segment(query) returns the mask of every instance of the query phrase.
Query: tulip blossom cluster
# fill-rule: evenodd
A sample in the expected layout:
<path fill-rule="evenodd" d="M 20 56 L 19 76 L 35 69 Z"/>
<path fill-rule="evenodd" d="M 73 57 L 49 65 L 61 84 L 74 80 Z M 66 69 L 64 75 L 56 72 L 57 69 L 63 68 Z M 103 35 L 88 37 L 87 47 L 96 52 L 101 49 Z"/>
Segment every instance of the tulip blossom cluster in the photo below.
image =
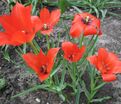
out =
<path fill-rule="evenodd" d="M 40 32 L 39 36 L 40 35 L 45 36 L 45 35 L 50 38 L 53 31 L 55 25 L 59 22 L 61 14 L 61 13 L 60 9 L 56 9 L 51 11 L 51 12 L 45 7 L 40 10 L 39 16 L 34 16 L 31 14 L 32 10 L 32 6 L 25 6 L 19 3 L 15 3 L 17 4 L 12 8 L 10 15 L 7 14 L 0 16 L 0 23 L 4 29 L 4 31 L 0 32 L 0 46 L 6 45 L 19 46 L 23 45 L 24 44 L 31 44 L 33 49 L 33 52 L 23 53 L 21 55 L 23 59 L 30 68 L 32 68 L 37 75 L 41 82 L 45 81 L 46 79 L 49 84 L 51 84 L 49 86 L 54 86 L 54 87 L 50 90 L 56 89 L 58 94 L 59 93 L 62 97 L 62 91 L 60 94 L 60 91 L 64 89 L 67 85 L 71 86 L 75 93 L 77 94 L 78 90 L 77 89 L 79 85 L 80 87 L 79 81 L 81 80 L 80 75 L 84 72 L 81 72 L 79 68 L 83 68 L 84 67 L 82 63 L 86 62 L 86 63 L 90 62 L 89 63 L 94 66 L 97 71 L 101 76 L 102 80 L 105 82 L 110 82 L 116 80 L 116 74 L 121 73 L 121 62 L 115 54 L 111 52 L 109 52 L 104 48 L 99 48 L 98 50 L 98 54 L 94 55 L 94 51 L 92 55 L 92 49 L 94 49 L 97 37 L 101 35 L 102 34 L 101 25 L 100 19 L 88 13 L 79 13 L 75 15 L 73 20 L 72 23 L 69 34 L 71 39 L 67 39 L 62 42 L 60 46 L 55 47 L 51 47 L 51 46 L 46 49 L 42 51 L 41 47 L 40 45 L 39 49 L 39 51 L 35 45 L 34 47 L 33 40 L 34 38 L 37 33 Z M 60 82 L 62 84 L 58 84 L 59 82 L 59 78 L 52 77 L 52 75 L 50 79 L 50 76 L 53 70 L 55 64 L 56 68 L 57 67 L 56 63 L 60 64 L 62 60 L 65 65 L 60 65 L 64 68 L 62 71 L 62 78 Z M 72 84 L 65 84 L 64 80 L 67 70 L 68 70 L 70 77 L 72 80 Z M 89 38 L 90 40 L 89 44 L 85 44 L 84 39 L 84 38 L 92 35 L 92 39 Z M 56 69 L 54 69 L 54 74 L 56 74 Z M 75 42 L 75 38 L 79 39 Z M 36 53 L 32 53 L 36 50 L 37 50 Z M 94 89 L 92 89 L 92 91 L 97 91 Z M 57 85 L 55 88 L 54 84 Z M 49 46 L 49 43 L 46 44 Z M 57 58 L 56 60 L 55 62 L 55 58 Z M 56 80 L 57 80 L 57 84 L 56 84 Z M 72 39 L 73 41 L 70 40 Z M 58 57 L 59 54 L 59 59 Z M 88 64 L 83 64 L 86 65 Z"/>
<path fill-rule="evenodd" d="M 49 10 L 45 8 L 43 8 L 40 12 L 40 17 L 31 15 L 32 7 L 31 5 L 26 7 L 21 4 L 17 3 L 13 8 L 10 14 L 11 15 L 6 15 L 0 16 L 0 23 L 3 27 L 5 30 L 4 32 L 0 32 L 0 45 L 9 45 L 18 46 L 28 42 L 31 42 L 34 37 L 35 37 L 35 33 L 40 30 L 42 34 L 45 34 L 50 35 L 50 34 L 53 30 L 54 25 L 59 21 L 60 14 L 60 10 L 55 10 L 50 14 Z"/>

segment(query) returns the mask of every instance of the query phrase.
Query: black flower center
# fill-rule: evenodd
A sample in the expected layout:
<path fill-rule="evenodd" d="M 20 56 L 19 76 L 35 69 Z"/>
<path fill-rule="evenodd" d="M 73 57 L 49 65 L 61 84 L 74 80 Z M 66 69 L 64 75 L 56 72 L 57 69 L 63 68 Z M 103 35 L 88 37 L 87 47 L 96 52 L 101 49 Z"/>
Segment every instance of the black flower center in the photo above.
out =
<path fill-rule="evenodd" d="M 44 74 L 45 74 L 49 73 L 47 71 L 47 65 L 42 65 L 40 68 L 40 72 Z"/>
<path fill-rule="evenodd" d="M 82 22 L 87 25 L 91 24 L 92 21 L 90 17 L 88 16 L 84 18 L 83 17 Z"/>
<path fill-rule="evenodd" d="M 73 56 L 72 54 L 68 56 L 68 58 L 69 60 L 73 60 L 74 56 L 74 54 Z"/>

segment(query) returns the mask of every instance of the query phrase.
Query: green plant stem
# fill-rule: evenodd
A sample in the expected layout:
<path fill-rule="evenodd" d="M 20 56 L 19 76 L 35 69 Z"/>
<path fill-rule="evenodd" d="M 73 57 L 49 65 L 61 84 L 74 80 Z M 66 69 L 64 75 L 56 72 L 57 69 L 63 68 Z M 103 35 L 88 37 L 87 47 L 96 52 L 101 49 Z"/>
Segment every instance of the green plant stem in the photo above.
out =
<path fill-rule="evenodd" d="M 77 80 L 76 82 L 77 78 L 77 68 L 76 63 L 72 63 L 72 66 L 73 70 L 72 68 L 73 73 L 72 71 L 73 75 L 72 73 L 73 77 L 73 81 L 72 79 L 73 87 L 73 88 L 75 92 L 76 95 L 77 91 L 77 82 L 76 84 Z"/>
<path fill-rule="evenodd" d="M 47 47 L 48 51 L 50 48 L 50 46 L 49 37 L 50 36 L 46 35 Z"/>
<path fill-rule="evenodd" d="M 33 50 L 35 54 L 38 54 L 39 53 L 37 48 L 36 47 L 33 43 L 32 41 L 30 42 L 29 43 L 29 44 Z"/>
<path fill-rule="evenodd" d="M 84 34 L 82 34 L 82 38 L 81 36 L 79 43 L 79 47 L 81 47 L 83 43 L 84 38 Z"/>
<path fill-rule="evenodd" d="M 88 48 L 81 61 L 80 62 L 81 65 L 85 60 L 89 53 L 90 51 L 91 53 L 91 51 L 94 47 L 97 41 L 98 37 L 98 35 L 97 35 L 92 45 Z M 93 40 L 93 39 L 92 38 L 92 40 Z"/>
<path fill-rule="evenodd" d="M 89 65 L 91 64 L 88 64 L 89 69 L 88 67 L 87 69 L 89 70 L 90 82 L 90 89 L 88 99 L 88 104 L 91 104 L 93 101 L 95 96 L 101 87 L 103 87 L 106 83 L 101 81 L 100 79 L 96 77 L 97 75 L 97 71 L 93 68 Z M 99 99 L 100 99 L 100 98 L 99 97 Z"/>
<path fill-rule="evenodd" d="M 94 35 L 93 35 L 87 45 L 89 48 L 89 46 L 93 40 L 94 39 Z"/>

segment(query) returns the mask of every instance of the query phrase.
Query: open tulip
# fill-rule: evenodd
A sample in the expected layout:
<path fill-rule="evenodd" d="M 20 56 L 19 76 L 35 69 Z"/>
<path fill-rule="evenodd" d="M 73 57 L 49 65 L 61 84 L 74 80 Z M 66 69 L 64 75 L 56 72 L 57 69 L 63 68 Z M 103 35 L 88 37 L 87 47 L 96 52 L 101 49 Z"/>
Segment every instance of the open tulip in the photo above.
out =
<path fill-rule="evenodd" d="M 48 9 L 46 8 L 44 8 L 40 10 L 40 19 L 39 17 L 37 26 L 39 27 L 40 31 L 43 35 L 50 35 L 50 34 L 53 30 L 54 26 L 56 25 L 60 18 L 61 13 L 59 9 L 54 10 L 50 13 Z"/>
<path fill-rule="evenodd" d="M 121 62 L 115 54 L 107 51 L 106 49 L 102 48 L 101 47 L 98 51 L 98 55 L 89 56 L 87 59 L 88 61 L 98 69 L 102 76 L 102 77 L 105 82 L 109 82 L 115 80 L 116 80 L 116 75 L 114 74 L 121 73 Z"/>
<path fill-rule="evenodd" d="M 35 34 L 37 31 L 34 26 L 34 24 L 35 24 L 33 20 L 36 20 L 31 18 L 33 18 L 33 16 L 31 16 L 31 14 L 32 6 L 30 5 L 31 6 L 26 6 L 26 7 L 21 4 L 17 3 L 13 8 L 10 14 L 11 15 L 6 15 L 0 16 L 0 24 L 3 26 L 4 30 L 3 32 L 0 32 L 0 46 L 3 45 L 11 45 L 15 46 L 23 44 L 27 42 L 33 41 L 31 40 L 34 38 Z"/>
<path fill-rule="evenodd" d="M 76 14 L 73 21 L 72 20 L 72 25 L 70 30 L 70 34 L 73 38 L 77 38 L 80 37 L 81 33 L 82 34 L 85 36 L 91 35 L 95 35 L 99 34 L 100 35 L 101 34 L 100 23 L 100 19 L 99 19 L 92 15 L 88 13 L 82 13 L 80 14 Z"/>
<path fill-rule="evenodd" d="M 62 45 L 62 49 L 64 53 L 64 58 L 70 62 L 76 62 L 80 60 L 83 55 L 85 51 L 85 48 L 87 47 L 83 46 L 80 48 L 76 45 L 78 44 L 74 44 L 70 42 L 63 42 Z"/>
<path fill-rule="evenodd" d="M 42 81 L 46 80 L 49 76 L 51 72 L 52 68 L 54 64 L 54 60 L 59 50 L 59 48 L 51 48 L 48 52 L 46 56 L 42 51 L 41 49 L 40 52 L 38 55 L 36 55 L 32 53 L 23 54 L 22 56 L 25 61 L 28 65 L 30 67 L 35 71 L 38 76 L 40 80 L 41 81 Z"/>

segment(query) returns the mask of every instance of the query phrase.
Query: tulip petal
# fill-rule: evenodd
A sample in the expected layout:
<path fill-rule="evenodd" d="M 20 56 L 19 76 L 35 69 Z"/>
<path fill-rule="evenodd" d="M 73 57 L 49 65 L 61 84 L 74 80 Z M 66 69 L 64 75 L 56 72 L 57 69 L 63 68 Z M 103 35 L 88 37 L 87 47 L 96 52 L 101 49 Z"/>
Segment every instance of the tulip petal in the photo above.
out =
<path fill-rule="evenodd" d="M 7 33 L 7 31 L 13 33 L 15 31 L 15 27 L 11 26 L 12 23 L 11 16 L 7 15 L 2 15 L 4 16 L 0 16 L 0 24 L 1 24 Z M 17 23 L 16 22 L 16 24 L 17 24 Z"/>
<path fill-rule="evenodd" d="M 79 13 L 78 15 L 77 13 L 74 17 L 74 21 L 73 19 L 72 24 L 76 23 L 77 22 L 81 21 Z"/>
<path fill-rule="evenodd" d="M 32 26 L 31 21 L 31 14 L 32 6 L 31 5 L 26 7 L 25 7 L 21 4 L 20 3 L 16 3 L 16 4 L 13 8 L 11 14 L 12 18 L 17 18 L 13 20 L 14 25 L 15 25 L 19 28 L 20 27 L 21 28 L 25 27 L 23 28 L 29 29 L 27 28 L 31 29 L 31 24 Z M 18 22 L 18 24 L 22 23 L 20 24 L 22 25 L 19 25 L 15 24 Z"/>
<path fill-rule="evenodd" d="M 115 65 L 113 69 L 113 72 L 112 73 L 116 74 L 120 73 L 121 75 L 121 61 L 115 61 Z"/>
<path fill-rule="evenodd" d="M 9 43 L 9 38 L 7 34 L 0 32 L 0 46 L 4 45 Z"/>
<path fill-rule="evenodd" d="M 23 54 L 22 56 L 25 61 L 29 67 L 30 67 L 34 70 L 36 71 L 34 72 L 38 72 L 38 69 L 40 65 L 39 66 L 38 56 L 33 54 L 34 53 L 26 53 L 28 54 Z"/>
<path fill-rule="evenodd" d="M 90 35 L 96 35 L 100 32 L 99 31 L 96 27 L 97 26 L 90 25 L 86 27 L 84 31 L 84 34 L 85 36 Z"/>
<path fill-rule="evenodd" d="M 38 73 L 39 80 L 42 82 L 48 78 L 50 74 L 51 73 L 45 74 Z"/>
<path fill-rule="evenodd" d="M 74 23 L 76 24 L 72 24 L 70 31 L 70 35 L 74 38 L 76 38 L 80 37 L 81 33 L 82 35 L 84 31 L 84 25 L 79 23 Z"/>
<path fill-rule="evenodd" d="M 96 67 L 97 67 L 97 57 L 98 56 L 95 55 L 87 57 L 87 59 L 90 63 Z"/>
<path fill-rule="evenodd" d="M 50 13 L 48 9 L 47 8 L 43 8 L 42 10 L 41 8 L 40 15 L 40 20 L 43 22 L 41 23 L 48 24 L 50 20 L 49 21 L 50 17 Z"/>
<path fill-rule="evenodd" d="M 50 21 L 50 25 L 54 26 L 55 25 L 56 25 L 60 18 L 61 13 L 59 9 L 55 10 L 54 9 L 51 13 Z"/>
<path fill-rule="evenodd" d="M 13 35 L 12 33 L 11 39 L 12 41 L 16 40 L 17 42 L 22 44 L 27 42 L 33 39 L 35 34 L 34 33 L 30 33 L 26 31 L 19 31 L 15 32 Z"/>
<path fill-rule="evenodd" d="M 63 56 L 66 56 L 71 53 L 73 52 L 73 44 L 72 43 L 67 41 L 68 42 L 63 42 L 62 45 L 62 50 L 63 50 L 65 55 Z"/>
<path fill-rule="evenodd" d="M 54 59 L 56 56 L 60 48 L 51 48 L 48 52 L 48 53 L 47 57 L 53 61 L 54 61 Z"/>
<path fill-rule="evenodd" d="M 36 32 L 40 30 L 41 27 L 42 29 L 42 25 L 40 24 L 42 24 L 38 16 L 31 16 L 32 23 L 35 28 L 34 28 Z"/>
<path fill-rule="evenodd" d="M 103 69 L 103 65 L 106 61 L 108 57 L 108 53 L 106 49 L 102 48 L 101 47 L 98 51 L 97 61 L 98 59 L 97 66 L 102 70 Z"/>
<path fill-rule="evenodd" d="M 51 32 L 52 34 L 53 29 L 51 28 L 47 30 L 41 30 L 41 34 L 50 36 Z"/>
<path fill-rule="evenodd" d="M 116 80 L 116 76 L 113 74 L 102 74 L 102 77 L 105 82 L 110 82 Z"/>

